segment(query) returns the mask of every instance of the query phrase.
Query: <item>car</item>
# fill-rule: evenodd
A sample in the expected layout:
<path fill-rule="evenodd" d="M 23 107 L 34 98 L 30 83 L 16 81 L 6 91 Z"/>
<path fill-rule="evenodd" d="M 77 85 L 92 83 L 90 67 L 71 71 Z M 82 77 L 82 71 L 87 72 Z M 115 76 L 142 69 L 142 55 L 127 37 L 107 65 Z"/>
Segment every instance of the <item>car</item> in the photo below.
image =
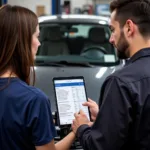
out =
<path fill-rule="evenodd" d="M 56 101 L 52 79 L 56 77 L 83 76 L 85 80 L 86 89 L 88 97 L 94 100 L 98 103 L 99 100 L 101 87 L 106 77 L 113 73 L 115 71 L 123 67 L 124 61 L 118 59 L 116 52 L 116 50 L 113 45 L 109 43 L 110 34 L 111 34 L 109 27 L 109 17 L 89 15 L 54 15 L 50 16 L 45 16 L 39 17 L 40 36 L 39 39 L 41 43 L 37 53 L 36 60 L 35 70 L 36 74 L 36 79 L 35 86 L 39 88 L 47 94 L 51 102 L 53 112 L 57 111 L 56 105 Z"/>
<path fill-rule="evenodd" d="M 106 77 L 124 66 L 125 62 L 118 59 L 116 50 L 113 45 L 109 43 L 109 39 L 111 34 L 109 27 L 109 17 L 89 15 L 53 15 L 51 16 L 45 16 L 39 17 L 40 36 L 39 39 L 41 44 L 38 50 L 35 62 L 35 67 L 36 79 L 35 86 L 39 88 L 47 94 L 51 102 L 51 106 L 52 112 L 57 112 L 56 99 L 55 92 L 53 84 L 53 78 L 62 77 L 73 77 L 80 76 L 84 77 L 87 95 L 90 98 L 94 100 L 98 103 L 100 95 L 101 87 Z"/>

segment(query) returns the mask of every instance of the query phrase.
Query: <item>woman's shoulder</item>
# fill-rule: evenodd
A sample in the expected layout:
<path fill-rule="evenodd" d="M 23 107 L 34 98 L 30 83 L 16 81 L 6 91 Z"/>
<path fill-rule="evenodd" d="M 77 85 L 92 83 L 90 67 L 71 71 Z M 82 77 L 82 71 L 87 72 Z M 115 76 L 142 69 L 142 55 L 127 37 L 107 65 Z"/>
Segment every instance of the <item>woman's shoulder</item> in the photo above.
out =
<path fill-rule="evenodd" d="M 28 87 L 30 91 L 31 90 L 36 96 L 38 98 L 48 99 L 48 96 L 40 89 L 33 86 L 30 86 Z"/>
<path fill-rule="evenodd" d="M 15 81 L 17 82 L 14 82 L 8 87 L 13 90 L 11 90 L 13 95 L 16 94 L 14 95 L 18 95 L 18 97 L 20 97 L 24 98 L 28 100 L 40 99 L 44 100 L 48 100 L 48 97 L 47 96 L 43 91 L 36 87 L 29 85 L 22 81 L 23 80 L 18 79 L 18 80 Z"/>
<path fill-rule="evenodd" d="M 27 90 L 28 90 L 30 94 L 32 94 L 38 98 L 47 99 L 48 99 L 47 95 L 40 89 L 36 87 L 29 85 L 24 85 Z"/>

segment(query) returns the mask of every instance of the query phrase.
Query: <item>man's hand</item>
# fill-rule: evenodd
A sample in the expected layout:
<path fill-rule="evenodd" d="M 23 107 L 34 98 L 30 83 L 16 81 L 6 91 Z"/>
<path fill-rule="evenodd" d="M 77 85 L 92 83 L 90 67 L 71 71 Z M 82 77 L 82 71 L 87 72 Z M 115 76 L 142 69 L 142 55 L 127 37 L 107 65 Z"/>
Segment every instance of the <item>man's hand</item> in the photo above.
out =
<path fill-rule="evenodd" d="M 77 130 L 81 125 L 86 124 L 90 126 L 93 124 L 88 120 L 88 119 L 85 113 L 84 113 L 81 109 L 79 113 L 76 113 L 74 114 L 75 118 L 73 121 L 72 127 L 73 133 L 74 131 L 75 135 Z"/>
<path fill-rule="evenodd" d="M 88 99 L 88 102 L 83 103 L 83 106 L 88 106 L 90 110 L 91 114 L 91 117 L 93 121 L 95 121 L 98 113 L 99 112 L 99 108 L 96 102 L 90 99 Z"/>

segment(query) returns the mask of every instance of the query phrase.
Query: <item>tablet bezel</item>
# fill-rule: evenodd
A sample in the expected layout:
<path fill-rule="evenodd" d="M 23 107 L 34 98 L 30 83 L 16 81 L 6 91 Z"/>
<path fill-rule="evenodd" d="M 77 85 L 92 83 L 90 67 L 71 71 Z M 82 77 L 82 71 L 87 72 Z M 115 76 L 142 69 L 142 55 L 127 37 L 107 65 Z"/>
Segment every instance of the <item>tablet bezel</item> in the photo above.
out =
<path fill-rule="evenodd" d="M 71 76 L 67 77 L 54 77 L 53 80 L 54 94 L 55 92 L 54 96 L 55 95 L 56 104 L 56 108 L 58 113 L 57 112 L 58 116 L 58 120 L 57 120 L 60 127 L 72 126 L 70 125 L 72 124 L 67 124 L 61 125 L 60 122 L 60 118 L 58 106 L 58 102 L 57 98 L 55 85 L 54 81 L 57 80 L 67 80 L 78 79 L 82 79 L 83 81 L 85 91 L 85 95 L 87 102 L 88 100 L 87 93 L 86 89 L 85 80 L 83 76 Z M 88 111 L 90 120 L 91 122 L 91 114 L 88 106 Z"/>

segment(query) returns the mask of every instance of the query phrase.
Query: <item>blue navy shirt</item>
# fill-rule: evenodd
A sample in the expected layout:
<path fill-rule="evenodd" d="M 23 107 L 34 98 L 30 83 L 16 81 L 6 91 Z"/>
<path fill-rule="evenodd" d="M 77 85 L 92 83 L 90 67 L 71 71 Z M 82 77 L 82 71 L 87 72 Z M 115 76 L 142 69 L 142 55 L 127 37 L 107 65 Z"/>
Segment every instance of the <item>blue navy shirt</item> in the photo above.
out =
<path fill-rule="evenodd" d="M 54 137 L 56 132 L 54 127 L 52 118 L 50 102 L 47 97 L 43 92 L 38 89 L 31 86 L 29 86 L 24 82 L 17 78 L 11 78 L 8 86 L 4 88 L 4 87 L 8 82 L 8 78 L 0 78 L 0 133 L 0 150 L 35 150 L 35 146 L 40 146 L 48 143 L 55 138 Z"/>
<path fill-rule="evenodd" d="M 137 52 L 134 56 L 129 59 L 127 63 L 122 69 L 117 71 L 106 79 L 102 87 L 99 107 L 101 107 L 96 120 L 94 124 L 91 128 L 86 125 L 81 125 L 77 131 L 77 135 L 82 145 L 85 150 L 150 150 L 150 48 L 145 48 Z"/>

